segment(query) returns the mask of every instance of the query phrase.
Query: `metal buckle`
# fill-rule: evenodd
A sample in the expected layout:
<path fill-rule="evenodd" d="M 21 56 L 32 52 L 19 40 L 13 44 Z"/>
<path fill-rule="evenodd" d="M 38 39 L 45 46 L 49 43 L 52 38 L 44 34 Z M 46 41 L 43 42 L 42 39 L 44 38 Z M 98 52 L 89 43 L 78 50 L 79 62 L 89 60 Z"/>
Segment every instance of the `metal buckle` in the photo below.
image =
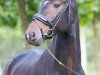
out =
<path fill-rule="evenodd" d="M 48 37 L 52 37 L 54 34 L 52 29 L 48 29 L 46 30 L 47 34 Z"/>

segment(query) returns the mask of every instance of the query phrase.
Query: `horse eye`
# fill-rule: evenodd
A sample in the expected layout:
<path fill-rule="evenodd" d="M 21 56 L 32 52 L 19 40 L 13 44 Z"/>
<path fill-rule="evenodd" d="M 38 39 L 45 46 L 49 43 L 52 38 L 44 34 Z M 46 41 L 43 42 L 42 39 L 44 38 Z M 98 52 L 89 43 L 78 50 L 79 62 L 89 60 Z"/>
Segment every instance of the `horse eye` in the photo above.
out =
<path fill-rule="evenodd" d="M 54 4 L 54 7 L 57 8 L 61 5 L 59 4 Z"/>

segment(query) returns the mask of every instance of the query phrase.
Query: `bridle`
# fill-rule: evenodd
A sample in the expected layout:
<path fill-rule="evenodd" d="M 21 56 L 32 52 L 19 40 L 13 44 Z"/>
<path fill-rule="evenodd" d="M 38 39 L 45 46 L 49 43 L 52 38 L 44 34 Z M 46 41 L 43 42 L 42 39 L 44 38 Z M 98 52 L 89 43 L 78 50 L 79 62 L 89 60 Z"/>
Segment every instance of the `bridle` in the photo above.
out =
<path fill-rule="evenodd" d="M 69 6 L 69 2 L 66 2 L 64 7 L 57 16 L 54 20 L 55 21 L 50 22 L 49 20 L 44 17 L 46 16 L 43 16 L 43 15 L 39 13 L 35 14 L 35 17 L 34 15 L 33 19 L 33 21 L 34 19 L 37 24 L 42 34 L 43 39 L 48 39 L 52 38 L 53 34 L 54 36 L 54 31 L 57 26 L 58 22 L 59 24 L 60 19 L 63 15 L 63 14 L 67 9 Z M 41 21 L 43 23 L 48 26 L 49 26 L 50 29 L 47 30 L 47 32 L 51 32 L 51 34 L 50 35 L 46 34 L 47 35 L 44 34 L 42 28 L 40 27 L 38 22 L 37 21 L 37 20 Z"/>

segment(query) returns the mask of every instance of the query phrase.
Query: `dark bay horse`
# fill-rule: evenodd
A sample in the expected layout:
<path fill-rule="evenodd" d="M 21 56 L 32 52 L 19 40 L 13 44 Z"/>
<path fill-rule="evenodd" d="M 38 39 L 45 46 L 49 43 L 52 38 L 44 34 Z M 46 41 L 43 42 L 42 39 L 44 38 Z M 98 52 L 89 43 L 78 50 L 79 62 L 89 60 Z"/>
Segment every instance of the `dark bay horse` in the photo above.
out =
<path fill-rule="evenodd" d="M 48 48 L 51 51 L 49 52 L 46 50 L 29 50 L 25 52 L 19 54 L 14 57 L 10 60 L 8 62 L 5 67 L 4 71 L 4 75 L 85 75 L 81 65 L 81 57 L 80 44 L 79 31 L 79 27 L 78 12 L 77 7 L 76 0 L 42 0 L 41 3 L 39 11 L 34 17 L 33 20 L 26 31 L 26 35 L 25 36 L 29 44 L 31 44 L 37 46 L 41 45 L 44 40 L 47 39 L 52 38 L 53 40 L 51 44 L 50 44 Z M 57 60 L 61 61 L 60 65 Z M 52 54 L 49 53 L 52 52 Z M 52 56 L 53 54 L 54 56 L 54 57 Z M 62 62 L 63 65 L 61 65 Z"/>

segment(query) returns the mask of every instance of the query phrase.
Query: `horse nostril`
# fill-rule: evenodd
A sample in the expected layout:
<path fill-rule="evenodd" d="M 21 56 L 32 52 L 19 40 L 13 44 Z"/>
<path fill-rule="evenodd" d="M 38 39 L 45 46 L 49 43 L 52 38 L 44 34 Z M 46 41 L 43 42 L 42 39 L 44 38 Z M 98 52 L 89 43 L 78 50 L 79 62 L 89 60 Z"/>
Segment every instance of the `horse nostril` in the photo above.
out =
<path fill-rule="evenodd" d="M 31 37 L 35 37 L 35 33 L 33 32 L 32 32 L 28 35 Z"/>
<path fill-rule="evenodd" d="M 32 31 L 29 35 L 29 39 L 32 41 L 36 40 L 35 33 L 33 32 Z"/>
<path fill-rule="evenodd" d="M 25 38 L 28 42 L 29 43 L 36 40 L 35 33 L 33 32 L 29 33 L 27 33 L 25 34 Z"/>

